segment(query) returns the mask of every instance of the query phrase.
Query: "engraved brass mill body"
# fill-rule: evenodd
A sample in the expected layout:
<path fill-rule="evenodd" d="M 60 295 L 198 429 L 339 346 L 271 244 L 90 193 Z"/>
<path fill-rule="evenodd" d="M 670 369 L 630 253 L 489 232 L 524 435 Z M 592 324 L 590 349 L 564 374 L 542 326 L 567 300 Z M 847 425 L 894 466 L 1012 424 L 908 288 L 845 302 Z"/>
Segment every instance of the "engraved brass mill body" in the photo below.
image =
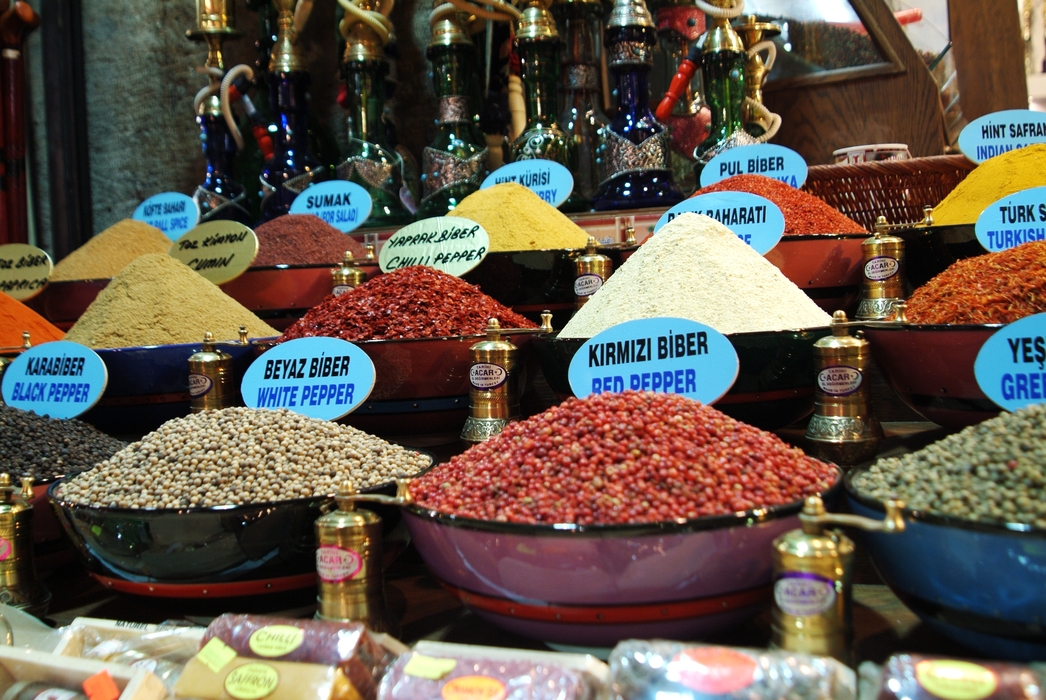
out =
<path fill-rule="evenodd" d="M 52 595 L 37 578 L 33 553 L 33 534 L 32 519 L 34 510 L 31 501 L 33 497 L 32 478 L 26 477 L 21 480 L 21 491 L 12 485 L 10 475 L 0 472 L 0 603 L 23 609 L 30 614 L 41 616 L 45 613 Z"/>
<path fill-rule="evenodd" d="M 597 244 L 596 238 L 589 236 L 584 253 L 575 259 L 575 276 L 574 289 L 577 308 L 581 308 L 602 286 L 610 276 L 612 269 L 612 262 L 610 258 L 597 252 Z"/>
<path fill-rule="evenodd" d="M 236 405 L 237 395 L 232 356 L 222 351 L 218 345 L 230 343 L 216 341 L 211 332 L 205 332 L 201 350 L 193 354 L 188 360 L 189 370 L 189 382 L 190 408 L 192 412 L 224 408 Z M 247 330 L 245 326 L 240 326 L 238 344 L 247 345 Z"/>

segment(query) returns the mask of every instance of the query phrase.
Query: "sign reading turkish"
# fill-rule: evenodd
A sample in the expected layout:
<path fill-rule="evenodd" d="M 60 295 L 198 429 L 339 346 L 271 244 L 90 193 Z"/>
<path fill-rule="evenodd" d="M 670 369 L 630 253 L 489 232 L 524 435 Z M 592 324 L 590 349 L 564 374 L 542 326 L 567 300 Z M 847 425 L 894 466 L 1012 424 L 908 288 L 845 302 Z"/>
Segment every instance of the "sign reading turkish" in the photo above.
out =
<path fill-rule="evenodd" d="M 41 344 L 24 351 L 11 362 L 4 373 L 0 389 L 4 402 L 9 406 L 58 419 L 74 418 L 92 408 L 101 397 L 107 385 L 108 372 L 103 360 L 92 350 L 77 343 L 66 341 L 54 341 Z"/>
<path fill-rule="evenodd" d="M 372 196 L 362 187 L 346 180 L 333 180 L 310 186 L 296 196 L 289 209 L 290 214 L 311 214 L 317 216 L 330 225 L 345 233 L 352 231 L 362 225 L 370 215 L 373 205 Z"/>
<path fill-rule="evenodd" d="M 701 171 L 700 186 L 706 187 L 736 175 L 747 174 L 762 175 L 782 182 L 796 188 L 800 187 L 805 183 L 808 173 L 808 168 L 805 159 L 794 150 L 775 144 L 754 144 L 729 149 L 715 156 Z"/>
<path fill-rule="evenodd" d="M 168 254 L 184 263 L 214 284 L 221 284 L 233 280 L 249 268 L 257 254 L 259 245 L 257 237 L 252 229 L 238 222 L 222 220 L 204 223 L 192 229 L 172 244 Z"/>
<path fill-rule="evenodd" d="M 379 268 L 386 273 L 398 269 L 415 265 L 429 266 L 451 275 L 460 277 L 473 269 L 485 258 L 490 246 L 488 233 L 477 223 L 461 217 L 448 216 L 424 219 L 404 227 L 392 235 L 381 248 L 379 255 Z"/>
<path fill-rule="evenodd" d="M 659 317 L 628 321 L 611 327 L 585 342 L 573 356 L 568 371 L 568 378 L 572 391 L 579 397 L 605 392 L 620 392 L 627 389 L 680 394 L 709 405 L 727 393 L 737 378 L 740 363 L 735 349 L 726 337 L 709 326 L 681 318 Z"/>
<path fill-rule="evenodd" d="M 281 343 L 263 353 L 248 368 L 241 385 L 241 394 L 246 406 L 253 408 L 285 408 L 317 419 L 334 420 L 343 417 L 359 407 L 371 393 L 376 377 L 373 362 L 358 346 L 345 340 L 327 337 L 309 337 L 296 339 Z"/>
<path fill-rule="evenodd" d="M 775 247 L 782 237 L 785 227 L 784 217 L 779 207 L 769 200 L 760 196 L 744 192 L 724 191 L 691 197 L 675 205 L 663 214 L 654 227 L 655 234 L 663 226 L 680 214 L 687 212 L 703 214 L 718 221 L 726 226 L 762 256 Z"/>
<path fill-rule="evenodd" d="M 1046 113 L 1022 109 L 1000 111 L 982 116 L 969 123 L 960 133 L 958 143 L 960 149 L 966 157 L 975 162 L 980 163 L 998 155 L 1030 145 L 1046 143 Z"/>
<path fill-rule="evenodd" d="M 996 252 L 1029 242 L 1046 240 L 1046 187 L 1037 187 L 1024 190 L 998 200 L 991 204 L 980 214 L 975 225 L 975 232 L 978 240 L 984 248 L 991 252 Z"/>
<path fill-rule="evenodd" d="M 495 185 L 510 182 L 516 183 L 528 188 L 544 201 L 554 207 L 558 207 L 570 197 L 574 186 L 573 176 L 566 167 L 553 161 L 542 159 L 523 159 L 504 165 L 487 176 L 479 189 L 486 189 Z"/>
<path fill-rule="evenodd" d="M 0 291 L 19 301 L 27 300 L 42 292 L 53 269 L 53 264 L 49 255 L 41 249 L 32 245 L 14 243 L 0 246 Z"/>
<path fill-rule="evenodd" d="M 165 192 L 148 197 L 133 211 L 132 218 L 155 227 L 161 231 L 173 241 L 177 240 L 188 231 L 196 226 L 200 217 L 199 206 L 192 197 L 176 192 Z"/>
<path fill-rule="evenodd" d="M 1026 406 L 1046 401 L 1046 313 L 1040 313 L 1020 319 L 999 329 L 981 347 L 974 364 L 974 373 L 981 390 L 995 403 L 1005 410 L 1013 411 Z"/>

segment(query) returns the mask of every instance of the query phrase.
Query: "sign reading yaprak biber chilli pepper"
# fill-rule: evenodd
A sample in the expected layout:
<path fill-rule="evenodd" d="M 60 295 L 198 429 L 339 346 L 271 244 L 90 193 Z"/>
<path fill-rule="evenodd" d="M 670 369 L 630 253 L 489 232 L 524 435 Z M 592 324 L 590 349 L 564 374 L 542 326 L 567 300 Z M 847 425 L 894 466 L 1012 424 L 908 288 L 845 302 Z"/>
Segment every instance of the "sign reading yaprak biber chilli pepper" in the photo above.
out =
<path fill-rule="evenodd" d="M 394 233 L 383 245 L 379 253 L 379 266 L 382 272 L 389 272 L 406 267 L 418 265 L 428 266 L 457 277 L 464 275 L 481 263 L 490 248 L 489 235 L 478 223 L 461 217 L 448 216 L 423 219 L 407 226 Z"/>
<path fill-rule="evenodd" d="M 711 327 L 687 319 L 661 317 L 629 321 L 613 326 L 585 342 L 574 355 L 569 367 L 568 378 L 572 390 L 579 398 L 595 393 L 637 390 L 680 394 L 710 405 L 728 392 L 738 375 L 739 361 L 734 347 L 726 337 Z"/>

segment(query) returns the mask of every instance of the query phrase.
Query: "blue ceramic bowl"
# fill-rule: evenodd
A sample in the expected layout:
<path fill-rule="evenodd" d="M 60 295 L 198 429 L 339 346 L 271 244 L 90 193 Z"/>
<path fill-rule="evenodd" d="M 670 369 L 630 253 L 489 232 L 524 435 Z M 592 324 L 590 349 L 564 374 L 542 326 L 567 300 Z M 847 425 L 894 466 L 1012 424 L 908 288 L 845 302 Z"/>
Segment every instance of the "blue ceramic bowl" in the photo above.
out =
<path fill-rule="evenodd" d="M 996 525 L 905 509 L 906 531 L 896 534 L 860 533 L 876 567 L 893 592 L 923 621 L 953 639 L 991 657 L 1018 659 L 1046 659 L 1046 531 L 1019 524 Z M 866 470 L 849 471 L 844 481 L 850 508 L 857 514 L 881 520 L 885 512 L 881 503 L 859 493 L 854 486 L 854 479 Z"/>
<path fill-rule="evenodd" d="M 200 343 L 104 349 L 95 350 L 106 365 L 108 372 L 108 384 L 100 401 L 80 418 L 106 433 L 120 435 L 137 435 L 152 431 L 168 420 L 190 414 L 190 400 L 188 382 L 188 358 L 202 348 Z M 256 356 L 252 345 L 228 344 L 219 347 L 233 357 L 234 385 L 238 387 L 247 368 Z"/>

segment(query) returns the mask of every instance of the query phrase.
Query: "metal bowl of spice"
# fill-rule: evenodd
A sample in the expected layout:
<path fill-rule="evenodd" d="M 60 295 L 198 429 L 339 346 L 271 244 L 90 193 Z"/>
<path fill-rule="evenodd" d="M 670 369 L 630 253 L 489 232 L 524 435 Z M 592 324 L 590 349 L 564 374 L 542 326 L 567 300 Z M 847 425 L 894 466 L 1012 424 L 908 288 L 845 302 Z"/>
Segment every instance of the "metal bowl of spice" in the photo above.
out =
<path fill-rule="evenodd" d="M 1040 495 L 1045 479 L 1042 454 L 1046 434 L 1046 407 L 1038 405 L 973 425 L 924 449 L 849 472 L 844 483 L 852 512 L 881 520 L 884 498 L 899 497 L 907 503 L 905 531 L 897 534 L 860 533 L 878 571 L 904 604 L 926 623 L 950 637 L 991 656 L 1019 659 L 1046 659 L 1046 636 L 1041 625 L 1046 616 L 1046 591 L 1042 584 L 1042 572 L 1046 567 L 1046 507 Z"/>
<path fill-rule="evenodd" d="M 769 434 L 680 396 L 631 391 L 572 399 L 526 420 L 413 480 L 408 488 L 415 504 L 405 507 L 404 519 L 419 554 L 447 589 L 478 614 L 507 629 L 540 640 L 569 644 L 605 646 L 630 637 L 694 638 L 736 624 L 756 614 L 771 598 L 771 541 L 796 526 L 803 496 L 823 492 L 830 497 L 840 490 L 838 468 L 813 459 Z M 736 454 L 736 439 L 747 445 L 744 455 Z"/>
<path fill-rule="evenodd" d="M 415 475 L 432 464 L 429 456 L 394 445 L 350 427 L 298 415 L 286 410 L 256 410 L 243 407 L 203 412 L 172 420 L 88 471 L 54 483 L 47 492 L 54 510 L 80 561 L 94 578 L 112 590 L 141 595 L 185 598 L 257 595 L 315 586 L 315 558 L 314 523 L 328 504 L 338 482 L 347 476 L 367 492 L 386 492 L 394 477 Z"/>
<path fill-rule="evenodd" d="M 957 261 L 972 257 L 983 255 L 987 252 L 976 237 L 974 224 L 961 224 L 956 225 L 903 229 L 893 232 L 905 241 L 905 273 L 908 284 L 912 287 L 922 286 Z"/>

